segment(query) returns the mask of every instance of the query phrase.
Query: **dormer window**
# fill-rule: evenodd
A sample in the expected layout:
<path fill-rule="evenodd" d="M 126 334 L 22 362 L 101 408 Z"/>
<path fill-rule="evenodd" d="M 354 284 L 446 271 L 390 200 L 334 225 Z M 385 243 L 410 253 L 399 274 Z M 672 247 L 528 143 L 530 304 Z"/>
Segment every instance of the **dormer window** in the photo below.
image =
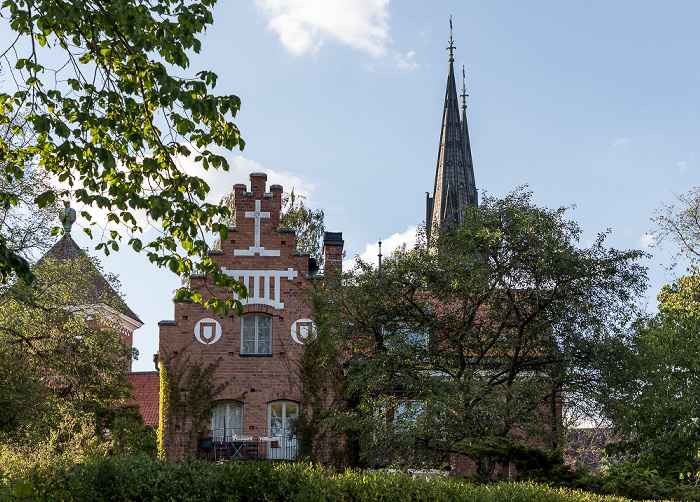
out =
<path fill-rule="evenodd" d="M 272 355 L 272 317 L 265 315 L 247 315 L 241 318 L 242 333 L 241 334 L 241 354 L 260 355 Z"/>

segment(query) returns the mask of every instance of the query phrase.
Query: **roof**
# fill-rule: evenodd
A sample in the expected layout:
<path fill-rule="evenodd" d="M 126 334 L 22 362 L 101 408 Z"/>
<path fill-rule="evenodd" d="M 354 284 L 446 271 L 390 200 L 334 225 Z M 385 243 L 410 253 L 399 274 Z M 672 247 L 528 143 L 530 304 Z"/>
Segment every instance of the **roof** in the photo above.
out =
<path fill-rule="evenodd" d="M 465 173 L 467 180 L 467 204 L 471 206 L 478 206 L 478 194 L 476 186 L 473 165 L 466 111 L 467 107 L 466 100 L 467 95 L 466 90 L 464 68 L 463 68 L 462 103 L 462 113 L 461 117 L 462 135 L 464 151 Z"/>
<path fill-rule="evenodd" d="M 127 380 L 132 386 L 131 392 L 135 399 L 124 403 L 128 405 L 138 404 L 146 425 L 154 426 L 158 426 L 159 420 L 159 372 L 154 371 L 148 372 L 130 372 L 125 374 Z"/>
<path fill-rule="evenodd" d="M 342 237 L 342 232 L 325 232 L 323 241 L 324 245 L 331 246 L 344 246 L 344 241 Z"/>
<path fill-rule="evenodd" d="M 110 306 L 122 314 L 142 324 L 144 323 L 139 318 L 127 305 L 123 299 L 112 287 L 92 263 L 88 256 L 75 242 L 69 234 L 65 234 L 36 264 L 41 265 L 48 258 L 60 261 L 73 261 L 79 259 L 85 259 L 86 266 L 91 267 L 90 273 L 95 279 L 94 286 L 91 291 L 85 291 L 80 295 L 78 299 L 88 305 L 96 305 L 101 303 Z"/>
<path fill-rule="evenodd" d="M 450 47 L 449 67 L 444 106 L 440 140 L 433 195 L 427 197 L 426 212 L 426 227 L 429 233 L 433 225 L 441 225 L 445 223 L 452 223 L 459 224 L 461 219 L 463 207 L 477 205 L 476 192 L 466 118 L 465 106 L 462 121 L 460 117 L 460 109 L 455 80 L 452 38 L 450 38 Z"/>

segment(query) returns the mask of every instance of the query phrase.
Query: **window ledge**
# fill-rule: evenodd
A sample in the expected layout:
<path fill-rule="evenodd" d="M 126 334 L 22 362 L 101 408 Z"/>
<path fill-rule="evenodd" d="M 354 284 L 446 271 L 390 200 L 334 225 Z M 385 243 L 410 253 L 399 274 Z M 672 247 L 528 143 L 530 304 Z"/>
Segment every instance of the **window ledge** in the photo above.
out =
<path fill-rule="evenodd" d="M 274 355 L 272 354 L 266 354 L 246 353 L 240 353 L 238 354 L 242 357 L 271 357 Z"/>

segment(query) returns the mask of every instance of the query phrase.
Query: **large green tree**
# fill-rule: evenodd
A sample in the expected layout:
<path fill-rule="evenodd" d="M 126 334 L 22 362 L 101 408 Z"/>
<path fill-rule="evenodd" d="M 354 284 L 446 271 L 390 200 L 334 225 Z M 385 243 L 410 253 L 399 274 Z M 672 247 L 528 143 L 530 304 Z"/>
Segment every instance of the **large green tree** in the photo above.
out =
<path fill-rule="evenodd" d="M 431 458 L 442 461 L 454 453 L 464 453 L 475 460 L 481 474 L 490 475 L 495 467 L 483 450 L 489 439 L 526 439 L 557 447 L 561 393 L 585 393 L 600 377 L 600 349 L 624 330 L 636 314 L 634 301 L 646 286 L 646 269 L 637 262 L 644 252 L 607 249 L 602 234 L 589 248 L 578 247 L 581 228 L 566 218 L 565 209 L 536 208 L 528 192 L 518 191 L 502 200 L 486 197 L 478 208 L 468 208 L 463 224 L 433 231 L 429 246 L 424 241 L 412 249 L 400 249 L 382 263 L 381 271 L 362 261 L 344 277 L 338 288 L 328 283 L 313 296 L 318 335 L 308 346 L 300 367 L 310 416 L 303 418 L 299 428 L 311 435 L 329 426 L 343 427 L 357 440 L 365 458 Z M 330 410 L 327 389 L 331 384 L 345 400 Z M 309 426 L 315 419 L 316 431 Z"/>
<path fill-rule="evenodd" d="M 31 262 L 43 255 L 53 245 L 55 238 L 50 234 L 55 223 L 59 207 L 56 203 L 46 205 L 40 208 L 35 204 L 35 199 L 42 194 L 52 189 L 51 178 L 50 174 L 30 161 L 25 164 L 22 179 L 5 176 L 4 164 L 0 161 L 0 193 L 11 193 L 16 199 L 17 204 L 0 204 L 0 234 L 5 240 L 5 245 L 11 253 L 18 255 Z M 29 144 L 30 140 L 27 134 L 23 138 L 13 133 L 11 124 L 0 125 L 0 140 L 16 148 L 20 148 Z"/>
<path fill-rule="evenodd" d="M 610 449 L 632 456 L 646 468 L 655 469 L 668 476 L 689 475 L 694 481 L 700 477 L 700 336 L 700 271 L 692 268 L 691 275 L 678 278 L 675 282 L 664 287 L 658 297 L 659 313 L 636 322 L 634 337 L 624 353 L 623 363 L 605 378 L 607 398 L 603 399 L 605 416 L 611 421 L 617 434 L 624 439 Z"/>
<path fill-rule="evenodd" d="M 10 46 L 0 49 L 1 61 L 0 126 L 9 126 L 15 139 L 0 138 L 0 164 L 9 183 L 24 179 L 28 163 L 34 162 L 61 181 L 61 189 L 48 189 L 34 199 L 41 208 L 57 199 L 71 198 L 81 205 L 83 218 L 97 225 L 105 225 L 97 249 L 116 250 L 125 242 L 137 251 L 145 251 L 152 262 L 187 277 L 195 269 L 212 274 L 216 283 L 245 295 L 244 287 L 227 277 L 209 257 L 205 238 L 210 231 L 226 236 L 227 228 L 218 221 L 229 214 L 227 208 L 203 202 L 210 188 L 201 178 L 188 174 L 179 162 L 186 157 L 202 169 L 229 168 L 226 159 L 212 150 L 211 145 L 231 149 L 244 146 L 237 127 L 229 120 L 241 106 L 238 96 L 212 94 L 218 77 L 210 71 L 199 72 L 193 79 L 176 73 L 188 69 L 190 54 L 200 52 L 200 34 L 213 22 L 211 10 L 215 0 L 112 0 L 6 0 L 0 9 L 4 30 L 15 32 Z M 8 246 L 8 236 L 0 233 L 0 280 L 16 274 L 26 282 L 35 280 L 27 260 Z M 5 206 L 19 204 L 17 191 L 5 187 L 1 193 Z M 213 299 L 207 303 L 215 308 L 242 308 L 236 300 Z M 148 225 L 160 231 L 154 239 L 144 242 L 140 238 Z M 179 299 L 200 297 L 184 289 L 178 293 Z M 107 213 L 107 221 L 94 221 L 95 210 Z"/>
<path fill-rule="evenodd" d="M 37 279 L 36 285 L 25 285 L 21 280 L 5 288 L 0 295 L 0 441 L 3 445 L 0 454 L 0 462 L 4 463 L 13 452 L 30 462 L 67 453 L 73 459 L 84 450 L 106 453 L 111 449 L 128 450 L 139 446 L 135 444 L 137 435 L 155 449 L 155 439 L 143 425 L 143 420 L 136 409 L 122 406 L 131 396 L 124 374 L 133 351 L 125 345 L 118 320 L 112 313 L 123 308 L 118 294 L 102 298 L 99 304 L 85 305 L 84 291 L 92 291 L 102 280 L 99 265 L 83 255 L 72 260 L 58 260 L 46 257 L 32 269 Z M 110 275 L 105 275 L 115 290 L 119 286 Z M 125 442 L 124 436 L 128 431 L 137 433 Z"/>

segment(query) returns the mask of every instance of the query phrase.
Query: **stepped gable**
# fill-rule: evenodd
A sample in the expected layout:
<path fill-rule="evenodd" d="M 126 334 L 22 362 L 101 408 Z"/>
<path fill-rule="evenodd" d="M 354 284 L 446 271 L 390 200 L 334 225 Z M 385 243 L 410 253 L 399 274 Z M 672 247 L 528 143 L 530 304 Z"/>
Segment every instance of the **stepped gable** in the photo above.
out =
<path fill-rule="evenodd" d="M 202 303 L 192 301 L 174 304 L 174 318 L 159 322 L 160 340 L 159 356 L 161 363 L 176 365 L 181 361 L 197 361 L 205 365 L 217 363 L 213 375 L 215 384 L 230 382 L 214 399 L 214 409 L 211 421 L 204 424 L 204 430 L 191 432 L 204 438 L 238 438 L 255 449 L 243 454 L 247 458 L 290 460 L 296 457 L 297 443 L 291 436 L 291 425 L 300 412 L 301 398 L 297 368 L 306 343 L 314 334 L 313 314 L 307 298 L 320 269 L 310 254 L 294 251 L 295 234 L 293 229 L 280 228 L 283 186 L 273 184 L 266 188 L 267 174 L 251 173 L 249 185 L 241 183 L 233 185 L 236 226 L 230 227 L 227 238 L 222 240 L 220 249 L 209 253 L 226 275 L 246 285 L 248 297 L 241 300 L 243 307 L 242 315 L 215 313 L 203 305 L 210 297 L 231 298 L 232 292 L 219 289 L 207 275 L 190 275 L 190 288 L 201 295 Z M 188 424 L 167 424 L 165 450 L 170 458 L 183 459 L 197 454 L 197 442 L 192 441 Z M 325 278 L 339 276 L 342 271 L 343 234 L 327 232 L 324 241 Z M 232 449 L 219 453 L 231 455 Z"/>

